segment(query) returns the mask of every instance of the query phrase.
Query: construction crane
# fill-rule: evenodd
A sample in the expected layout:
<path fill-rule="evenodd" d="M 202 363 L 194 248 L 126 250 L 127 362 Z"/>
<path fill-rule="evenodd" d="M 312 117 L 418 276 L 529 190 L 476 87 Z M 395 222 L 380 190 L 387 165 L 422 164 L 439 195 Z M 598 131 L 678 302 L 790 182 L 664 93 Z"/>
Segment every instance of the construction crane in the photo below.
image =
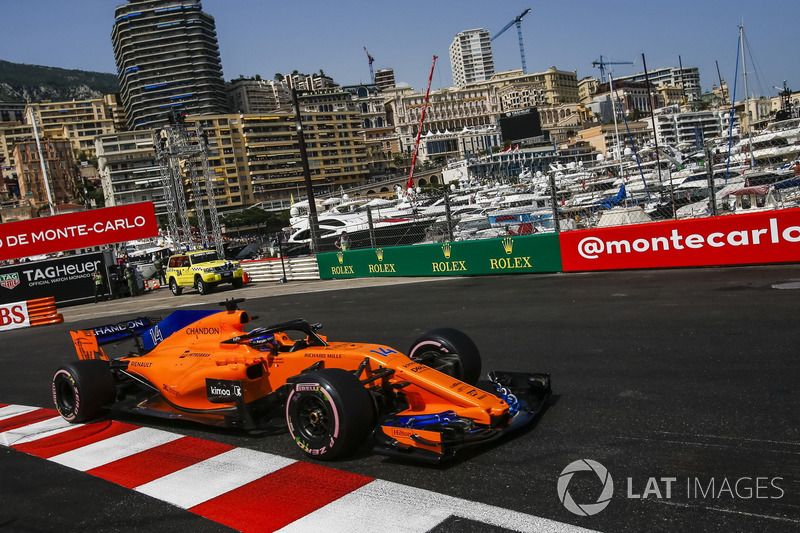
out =
<path fill-rule="evenodd" d="M 591 63 L 593 67 L 599 67 L 601 76 L 601 83 L 605 83 L 605 73 L 607 65 L 634 65 L 634 63 L 630 62 L 621 61 L 617 62 L 613 61 L 604 61 L 602 54 L 599 59 Z"/>
<path fill-rule="evenodd" d="M 527 9 L 516 17 L 493 36 L 489 39 L 493 41 L 501 35 L 514 24 L 516 24 L 518 35 L 522 69 L 524 74 L 527 73 L 521 26 L 522 18 L 531 11 L 531 9 Z"/>
<path fill-rule="evenodd" d="M 373 67 L 374 58 L 370 55 L 366 47 L 363 47 L 368 59 L 371 79 L 371 83 L 373 84 L 375 83 L 375 79 Z"/>

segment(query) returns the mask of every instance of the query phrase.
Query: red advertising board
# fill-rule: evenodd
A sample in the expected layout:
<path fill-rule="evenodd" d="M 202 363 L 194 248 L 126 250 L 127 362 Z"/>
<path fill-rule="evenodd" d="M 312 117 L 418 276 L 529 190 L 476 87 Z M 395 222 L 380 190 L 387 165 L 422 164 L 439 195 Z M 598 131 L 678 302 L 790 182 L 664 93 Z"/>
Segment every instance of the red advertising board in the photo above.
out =
<path fill-rule="evenodd" d="M 744 214 L 735 214 L 687 220 L 659 222 L 599 229 L 564 232 L 560 234 L 563 271 L 576 271 L 698 266 L 791 262 L 800 261 L 800 208 Z"/>
<path fill-rule="evenodd" d="M 153 202 L 144 202 L 135 204 L 91 210 L 81 212 L 0 224 L 0 260 L 28 257 L 68 250 L 91 247 L 157 236 L 158 232 Z"/>

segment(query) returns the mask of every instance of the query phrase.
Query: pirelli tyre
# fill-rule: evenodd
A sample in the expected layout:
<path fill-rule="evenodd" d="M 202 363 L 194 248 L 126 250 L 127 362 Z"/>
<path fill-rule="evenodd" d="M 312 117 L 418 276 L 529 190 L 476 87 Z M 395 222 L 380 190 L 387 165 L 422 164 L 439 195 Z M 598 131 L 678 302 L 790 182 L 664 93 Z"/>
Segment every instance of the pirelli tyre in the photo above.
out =
<path fill-rule="evenodd" d="M 169 282 L 169 286 L 171 291 L 173 295 L 178 296 L 182 294 L 182 287 L 179 286 L 176 279 L 174 278 L 170 278 Z"/>
<path fill-rule="evenodd" d="M 479 379 L 482 365 L 479 351 L 473 341 L 464 333 L 458 330 L 450 328 L 440 328 L 431 331 L 418 338 L 411 346 L 408 355 L 412 360 L 419 362 L 469 384 L 475 385 Z"/>
<path fill-rule="evenodd" d="M 52 383 L 52 390 L 53 398 L 56 408 L 62 417 L 69 422 L 80 423 L 91 420 L 102 414 L 103 410 L 113 402 L 115 395 L 115 383 L 109 367 L 108 361 L 100 360 L 81 360 L 62 365 L 53 376 Z"/>
<path fill-rule="evenodd" d="M 291 438 L 308 456 L 316 459 L 325 460 L 333 459 L 356 449 L 365 441 L 374 424 L 374 405 L 370 394 L 352 373 L 342 369 L 326 369 L 303 374 L 293 385 L 286 403 L 286 419 Z"/>

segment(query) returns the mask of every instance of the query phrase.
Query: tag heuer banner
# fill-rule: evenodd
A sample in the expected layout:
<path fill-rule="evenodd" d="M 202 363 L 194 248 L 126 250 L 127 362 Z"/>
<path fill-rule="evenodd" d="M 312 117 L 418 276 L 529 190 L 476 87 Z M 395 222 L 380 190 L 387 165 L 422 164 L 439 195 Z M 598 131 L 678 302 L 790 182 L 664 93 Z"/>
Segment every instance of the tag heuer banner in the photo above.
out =
<path fill-rule="evenodd" d="M 67 256 L 61 258 L 32 262 L 26 262 L 0 267 L 0 303 L 14 302 L 39 298 L 54 297 L 57 303 L 62 303 L 86 300 L 94 296 L 94 282 L 92 277 L 96 268 L 105 273 L 104 253 L 95 253 Z"/>

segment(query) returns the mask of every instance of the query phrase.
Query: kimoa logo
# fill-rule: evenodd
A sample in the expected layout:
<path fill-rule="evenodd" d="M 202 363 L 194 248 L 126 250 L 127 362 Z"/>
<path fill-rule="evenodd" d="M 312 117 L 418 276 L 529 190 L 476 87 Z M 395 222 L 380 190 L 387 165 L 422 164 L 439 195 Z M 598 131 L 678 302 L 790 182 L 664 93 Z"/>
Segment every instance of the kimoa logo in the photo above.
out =
<path fill-rule="evenodd" d="M 581 516 L 590 516 L 598 513 L 605 509 L 610 502 L 614 489 L 612 477 L 604 466 L 598 462 L 590 459 L 580 459 L 569 464 L 561 473 L 558 480 L 557 487 L 559 498 L 566 509 L 575 514 Z M 575 502 L 570 493 L 568 487 L 575 473 L 581 471 L 591 471 L 595 473 L 602 485 L 602 490 L 596 502 L 595 503 L 579 504 Z"/>

